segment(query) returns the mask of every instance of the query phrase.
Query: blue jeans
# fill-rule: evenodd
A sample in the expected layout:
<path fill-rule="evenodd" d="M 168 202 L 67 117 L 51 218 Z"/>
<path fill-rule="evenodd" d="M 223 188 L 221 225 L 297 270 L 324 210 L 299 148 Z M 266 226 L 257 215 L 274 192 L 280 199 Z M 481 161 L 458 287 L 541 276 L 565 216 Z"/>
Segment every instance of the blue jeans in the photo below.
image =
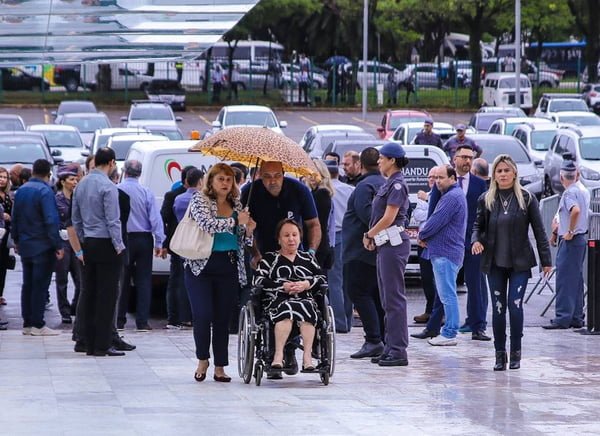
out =
<path fill-rule="evenodd" d="M 337 332 L 345 333 L 351 331 L 352 321 L 352 304 L 346 301 L 348 298 L 344 295 L 343 278 L 342 249 L 341 232 L 336 232 L 335 236 L 334 257 L 334 263 L 332 267 L 327 273 L 329 296 L 328 294 L 329 302 L 333 310 L 335 319 L 335 328 Z M 349 317 L 346 302 L 350 305 Z"/>
<path fill-rule="evenodd" d="M 573 240 L 560 239 L 556 260 L 556 301 L 555 310 L 556 316 L 552 322 L 567 328 L 571 326 L 579 327 L 583 326 L 584 320 L 583 307 L 584 303 L 583 276 L 583 264 L 585 256 L 587 243 L 586 236 L 582 234 L 574 235 Z"/>
<path fill-rule="evenodd" d="M 488 277 L 491 298 L 493 307 L 492 316 L 494 339 L 494 343 L 496 351 L 506 351 L 506 309 L 508 305 L 510 324 L 511 351 L 517 351 L 521 350 L 521 339 L 523 335 L 523 299 L 527 286 L 528 281 L 531 275 L 529 270 L 523 271 L 515 271 L 511 268 L 498 267 L 493 262 Z"/>
<path fill-rule="evenodd" d="M 456 337 L 459 326 L 459 321 L 460 317 L 456 287 L 456 279 L 460 266 L 443 257 L 436 257 L 431 259 L 438 294 L 439 298 L 443 305 L 446 318 L 445 323 L 441 331 L 441 335 L 446 338 L 452 338 Z"/>
<path fill-rule="evenodd" d="M 21 296 L 21 306 L 23 321 L 23 327 L 32 327 L 41 328 L 45 326 L 44 314 L 48 291 L 55 265 L 56 259 L 54 250 L 49 250 L 34 256 L 21 258 L 23 271 L 23 280 Z"/>

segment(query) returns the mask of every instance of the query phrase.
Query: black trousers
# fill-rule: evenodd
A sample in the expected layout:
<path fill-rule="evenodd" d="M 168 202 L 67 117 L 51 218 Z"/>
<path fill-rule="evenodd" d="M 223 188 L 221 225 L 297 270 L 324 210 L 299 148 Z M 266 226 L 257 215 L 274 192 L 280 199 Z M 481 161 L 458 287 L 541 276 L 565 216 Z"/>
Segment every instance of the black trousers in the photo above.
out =
<path fill-rule="evenodd" d="M 384 340 L 384 313 L 381 302 L 377 278 L 377 274 L 376 265 L 371 265 L 357 260 L 353 260 L 343 264 L 344 285 L 351 300 L 361 319 L 365 335 L 365 340 L 370 343 L 378 343 Z"/>
<path fill-rule="evenodd" d="M 81 296 L 83 302 L 85 330 L 85 341 L 89 351 L 106 351 L 111 345 L 113 323 L 118 291 L 118 284 L 122 260 L 122 256 L 117 254 L 109 238 L 86 238 L 83 245 L 85 262 L 84 269 L 84 285 Z"/>

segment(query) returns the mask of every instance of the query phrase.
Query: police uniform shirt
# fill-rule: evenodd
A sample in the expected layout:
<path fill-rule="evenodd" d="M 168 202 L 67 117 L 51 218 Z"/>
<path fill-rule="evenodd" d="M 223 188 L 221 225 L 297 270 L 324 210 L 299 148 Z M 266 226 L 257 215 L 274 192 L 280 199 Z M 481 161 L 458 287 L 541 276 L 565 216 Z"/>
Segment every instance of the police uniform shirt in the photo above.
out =
<path fill-rule="evenodd" d="M 379 189 L 373 201 L 371 219 L 369 227 L 373 227 L 383 216 L 388 205 L 400 207 L 392 225 L 404 226 L 409 208 L 409 196 L 408 189 L 401 171 L 398 171 L 387 179 L 387 180 Z"/>
<path fill-rule="evenodd" d="M 573 233 L 574 235 L 586 233 L 588 230 L 588 216 L 590 200 L 590 192 L 578 182 L 572 184 L 564 191 L 559 204 L 559 225 L 558 232 L 559 236 L 563 236 L 568 232 L 570 224 L 570 216 L 571 210 L 574 206 L 578 206 L 580 210 L 580 213 Z"/>
<path fill-rule="evenodd" d="M 272 196 L 266 189 L 262 181 L 258 180 L 252 183 L 253 187 L 249 207 L 250 214 L 257 224 L 255 235 L 261 253 L 276 251 L 280 248 L 275 233 L 277 225 L 283 219 L 292 219 L 302 225 L 304 221 L 317 218 L 316 207 L 311 192 L 305 185 L 294 179 L 288 177 L 284 177 L 282 189 L 278 197 Z M 243 187 L 241 200 L 243 205 L 247 205 L 250 185 Z"/>

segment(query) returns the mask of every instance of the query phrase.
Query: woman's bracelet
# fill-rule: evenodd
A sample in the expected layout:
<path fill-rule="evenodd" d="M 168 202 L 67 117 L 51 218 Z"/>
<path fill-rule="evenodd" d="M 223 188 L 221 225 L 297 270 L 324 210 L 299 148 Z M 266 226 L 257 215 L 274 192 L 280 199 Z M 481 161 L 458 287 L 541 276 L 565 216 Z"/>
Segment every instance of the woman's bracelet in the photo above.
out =
<path fill-rule="evenodd" d="M 81 248 L 80 250 L 75 252 L 75 256 L 78 257 L 82 255 L 83 255 L 83 251 Z"/>

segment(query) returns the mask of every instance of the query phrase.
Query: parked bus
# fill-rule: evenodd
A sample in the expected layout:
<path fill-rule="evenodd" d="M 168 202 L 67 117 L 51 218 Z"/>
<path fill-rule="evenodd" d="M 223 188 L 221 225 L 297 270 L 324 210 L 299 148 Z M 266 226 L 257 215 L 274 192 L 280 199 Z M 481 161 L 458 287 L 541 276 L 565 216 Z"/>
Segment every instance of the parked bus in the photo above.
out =
<path fill-rule="evenodd" d="M 550 68 L 565 71 L 565 75 L 575 76 L 581 73 L 585 67 L 585 53 L 586 41 L 571 41 L 569 42 L 542 42 L 542 48 L 541 55 L 538 60 L 538 42 L 532 42 L 525 47 L 525 54 L 527 58 L 535 63 L 538 61 L 543 62 Z M 498 57 L 503 57 L 509 55 L 515 57 L 514 44 L 506 44 L 500 46 L 498 52 Z"/>

